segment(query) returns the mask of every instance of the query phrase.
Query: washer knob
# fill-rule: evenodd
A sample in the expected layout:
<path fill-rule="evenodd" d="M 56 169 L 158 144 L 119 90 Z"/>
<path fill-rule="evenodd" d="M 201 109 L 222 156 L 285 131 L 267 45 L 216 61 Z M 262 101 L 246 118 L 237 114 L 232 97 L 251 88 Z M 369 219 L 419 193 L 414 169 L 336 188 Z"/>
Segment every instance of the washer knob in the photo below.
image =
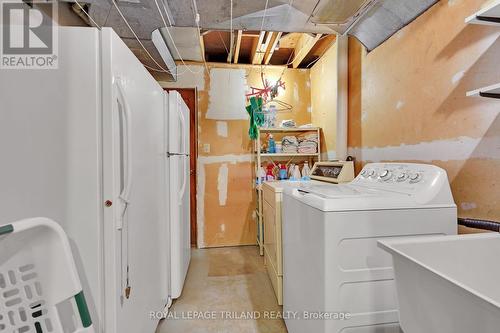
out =
<path fill-rule="evenodd" d="M 368 172 L 365 168 L 363 171 L 362 169 L 361 176 L 363 176 L 365 178 L 369 177 L 368 176 Z"/>
<path fill-rule="evenodd" d="M 368 177 L 374 177 L 376 174 L 375 170 L 370 170 L 368 174 Z"/>
<path fill-rule="evenodd" d="M 397 177 L 397 181 L 400 182 L 402 182 L 406 180 L 407 178 L 408 180 L 408 174 L 403 172 L 404 173 L 402 173 Z"/>
<path fill-rule="evenodd" d="M 419 183 L 417 182 L 421 181 L 422 177 L 420 173 L 416 173 L 410 176 L 410 182 L 413 183 Z"/>
<path fill-rule="evenodd" d="M 388 180 L 390 179 L 392 175 L 390 171 L 386 169 L 382 171 L 379 176 L 380 178 L 380 179 L 384 180 Z"/>

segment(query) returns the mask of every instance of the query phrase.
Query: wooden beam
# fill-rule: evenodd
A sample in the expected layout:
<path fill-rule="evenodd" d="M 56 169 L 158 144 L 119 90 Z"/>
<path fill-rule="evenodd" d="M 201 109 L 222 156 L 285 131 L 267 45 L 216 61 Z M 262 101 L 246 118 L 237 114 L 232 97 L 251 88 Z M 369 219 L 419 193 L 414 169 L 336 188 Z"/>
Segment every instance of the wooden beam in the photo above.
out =
<path fill-rule="evenodd" d="M 251 58 L 252 64 L 258 64 L 258 59 L 260 52 L 261 47 L 263 39 L 264 39 L 265 31 L 261 31 L 263 32 L 260 32 L 258 40 L 254 42 L 252 49 Z"/>
<path fill-rule="evenodd" d="M 321 38 L 322 34 L 317 34 L 314 37 L 306 33 L 304 33 L 298 42 L 295 48 L 294 53 L 294 60 L 292 64 L 293 68 L 297 68 L 301 63 L 314 46 L 319 39 Z"/>
<path fill-rule="evenodd" d="M 206 61 L 205 54 L 205 53 L 204 36 L 200 34 L 200 48 L 202 57 L 202 61 L 204 62 Z"/>
<path fill-rule="evenodd" d="M 269 64 L 269 63 L 281 37 L 283 33 L 282 32 L 278 32 L 278 33 L 274 35 L 274 37 L 267 50 L 264 59 L 264 64 Z"/>
<path fill-rule="evenodd" d="M 234 56 L 234 63 L 236 64 L 238 63 L 240 51 L 241 43 L 243 32 L 242 30 L 238 30 L 236 44 Z"/>
<path fill-rule="evenodd" d="M 274 32 L 268 32 L 265 34 L 265 38 L 264 38 L 262 43 L 258 49 L 256 55 L 253 59 L 253 64 L 262 64 L 263 61 L 266 53 L 267 53 L 269 46 L 274 36 Z"/>

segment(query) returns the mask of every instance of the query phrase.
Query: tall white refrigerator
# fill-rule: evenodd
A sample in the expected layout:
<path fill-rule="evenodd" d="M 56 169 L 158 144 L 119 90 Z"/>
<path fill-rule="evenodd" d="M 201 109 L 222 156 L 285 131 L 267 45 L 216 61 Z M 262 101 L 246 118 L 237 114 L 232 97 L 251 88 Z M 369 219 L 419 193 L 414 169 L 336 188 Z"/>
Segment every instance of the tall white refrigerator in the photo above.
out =
<path fill-rule="evenodd" d="M 170 189 L 168 198 L 170 235 L 170 296 L 174 299 L 180 297 L 183 288 L 191 257 L 190 252 L 191 248 L 190 229 L 190 113 L 188 108 L 180 94 L 176 91 L 171 91 L 168 95 L 166 99 L 168 114 L 166 118 L 167 140 L 167 153 L 166 173 L 168 176 L 168 183 L 166 187 Z"/>
<path fill-rule="evenodd" d="M 168 243 L 164 201 L 165 163 L 164 92 L 120 38 L 110 28 L 61 28 L 59 30 L 59 70 L 0 70 L 0 224 L 35 216 L 49 217 L 60 223 L 68 233 L 94 323 L 101 333 L 153 333 L 158 322 L 150 319 L 150 312 L 162 310 L 167 300 L 164 290 L 167 255 L 163 244 Z"/>

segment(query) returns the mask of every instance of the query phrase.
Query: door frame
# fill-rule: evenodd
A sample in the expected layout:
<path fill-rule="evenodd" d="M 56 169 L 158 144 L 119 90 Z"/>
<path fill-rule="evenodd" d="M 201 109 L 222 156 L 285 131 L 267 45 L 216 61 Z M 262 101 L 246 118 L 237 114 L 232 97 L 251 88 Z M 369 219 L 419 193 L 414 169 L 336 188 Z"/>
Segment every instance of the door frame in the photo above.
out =
<path fill-rule="evenodd" d="M 190 110 L 190 224 L 191 246 L 196 248 L 198 241 L 197 211 L 197 171 L 198 149 L 198 93 L 197 88 L 162 88 L 167 92 L 176 90 L 183 98 Z M 185 99 L 182 92 L 194 92 L 194 110 L 191 110 L 189 103 Z"/>

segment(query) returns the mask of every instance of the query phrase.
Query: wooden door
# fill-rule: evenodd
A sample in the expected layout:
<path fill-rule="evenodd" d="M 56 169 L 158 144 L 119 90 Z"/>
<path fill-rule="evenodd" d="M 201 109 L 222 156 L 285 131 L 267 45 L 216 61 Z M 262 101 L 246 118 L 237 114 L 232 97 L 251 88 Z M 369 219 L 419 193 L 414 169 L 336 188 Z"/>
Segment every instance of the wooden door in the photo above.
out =
<path fill-rule="evenodd" d="M 197 241 L 197 204 L 196 199 L 197 179 L 196 170 L 198 150 L 197 152 L 198 145 L 197 134 L 197 94 L 196 89 L 173 89 L 167 88 L 166 91 L 174 90 L 178 91 L 187 105 L 190 111 L 190 211 L 191 246 L 196 247 Z"/>

